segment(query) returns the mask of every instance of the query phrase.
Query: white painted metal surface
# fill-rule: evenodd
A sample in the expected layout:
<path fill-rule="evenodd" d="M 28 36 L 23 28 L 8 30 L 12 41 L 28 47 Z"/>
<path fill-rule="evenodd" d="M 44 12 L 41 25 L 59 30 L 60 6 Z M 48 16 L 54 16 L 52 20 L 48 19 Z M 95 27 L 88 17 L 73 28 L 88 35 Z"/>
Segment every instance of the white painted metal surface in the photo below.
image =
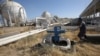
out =
<path fill-rule="evenodd" d="M 39 28 L 48 28 L 48 27 L 50 24 L 47 19 L 47 18 L 40 17 L 36 17 L 36 26 L 37 30 Z"/>
<path fill-rule="evenodd" d="M 49 11 L 44 11 L 41 16 L 45 18 L 49 18 L 52 17 L 51 13 L 47 12 Z"/>
<path fill-rule="evenodd" d="M 24 7 L 18 3 L 13 1 L 9 1 L 9 0 L 4 1 L 3 3 L 1 3 L 2 6 L 0 7 L 1 8 L 1 11 L 2 13 L 1 13 L 3 19 L 6 19 L 8 23 L 9 22 L 10 23 L 10 26 L 12 23 L 16 23 L 16 24 L 23 24 L 26 23 L 26 19 L 27 19 L 26 13 Z M 10 21 L 10 22 L 9 21 Z"/>
<path fill-rule="evenodd" d="M 65 46 L 58 46 L 61 47 L 62 50 L 66 50 L 71 49 L 71 43 L 70 39 L 65 39 L 67 40 L 63 39 L 67 42 L 67 45 Z"/>
<path fill-rule="evenodd" d="M 26 32 L 19 34 L 7 37 L 3 38 L 0 39 L 0 46 L 4 45 L 9 43 L 20 39 L 26 37 L 30 35 L 36 34 L 46 30 L 48 29 L 36 29 L 38 30 L 34 30 Z"/>

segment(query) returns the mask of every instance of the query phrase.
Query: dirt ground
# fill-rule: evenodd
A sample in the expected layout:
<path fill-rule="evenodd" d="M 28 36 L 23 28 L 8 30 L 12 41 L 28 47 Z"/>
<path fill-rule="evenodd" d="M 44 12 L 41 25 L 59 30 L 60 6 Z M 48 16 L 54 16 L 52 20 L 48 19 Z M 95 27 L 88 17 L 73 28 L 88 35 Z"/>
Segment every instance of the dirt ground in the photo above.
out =
<path fill-rule="evenodd" d="M 79 43 L 75 44 L 74 49 L 76 50 L 73 52 L 67 52 L 63 51 L 58 48 L 48 47 L 50 46 L 43 48 L 38 48 L 34 50 L 34 49 L 31 48 L 36 44 L 41 42 L 43 37 L 48 33 L 44 32 L 43 32 L 32 36 L 30 36 L 28 37 L 17 41 L 9 44 L 7 45 L 1 46 L 0 49 L 0 56 L 100 56 L 100 44 L 95 44 L 88 42 Z M 61 35 L 64 36 L 66 38 L 70 38 L 70 39 L 75 41 L 79 41 L 78 37 L 77 36 L 78 31 L 72 32 L 73 31 L 69 31 L 64 34 Z M 87 33 L 92 34 L 97 33 L 100 34 L 97 32 L 91 31 L 87 31 Z"/>

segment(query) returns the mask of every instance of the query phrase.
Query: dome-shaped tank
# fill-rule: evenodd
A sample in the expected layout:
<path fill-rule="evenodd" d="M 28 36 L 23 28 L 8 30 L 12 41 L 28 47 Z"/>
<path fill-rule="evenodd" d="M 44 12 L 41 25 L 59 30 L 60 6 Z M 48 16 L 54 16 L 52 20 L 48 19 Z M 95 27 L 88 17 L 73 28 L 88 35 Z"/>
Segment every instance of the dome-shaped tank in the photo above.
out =
<path fill-rule="evenodd" d="M 1 9 L 2 15 L 6 20 L 9 20 L 10 17 L 12 21 L 14 23 L 25 23 L 26 21 L 26 14 L 25 10 L 19 3 L 12 1 L 8 1 L 4 4 L 3 5 Z"/>
<path fill-rule="evenodd" d="M 50 13 L 46 11 L 44 11 L 42 15 L 42 17 L 43 17 L 47 18 L 52 17 Z"/>

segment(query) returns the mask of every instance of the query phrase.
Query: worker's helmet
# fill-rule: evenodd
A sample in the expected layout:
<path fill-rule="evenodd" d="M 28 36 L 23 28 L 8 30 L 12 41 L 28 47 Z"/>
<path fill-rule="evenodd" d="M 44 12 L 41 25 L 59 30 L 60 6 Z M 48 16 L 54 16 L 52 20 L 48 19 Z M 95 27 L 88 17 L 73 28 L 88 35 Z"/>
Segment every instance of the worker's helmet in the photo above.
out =
<path fill-rule="evenodd" d="M 79 26 L 82 22 L 82 18 L 78 18 L 78 22 L 77 22 Z"/>

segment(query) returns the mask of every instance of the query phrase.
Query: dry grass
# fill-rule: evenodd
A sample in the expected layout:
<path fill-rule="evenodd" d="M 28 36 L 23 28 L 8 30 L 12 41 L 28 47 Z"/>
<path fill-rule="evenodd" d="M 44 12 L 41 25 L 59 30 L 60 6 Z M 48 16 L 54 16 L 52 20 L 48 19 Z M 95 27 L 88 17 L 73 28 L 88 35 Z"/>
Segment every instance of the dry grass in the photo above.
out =
<path fill-rule="evenodd" d="M 48 46 L 44 48 L 38 48 L 34 50 L 35 49 L 31 49 L 31 47 L 32 47 L 36 44 L 42 41 L 42 37 L 43 37 L 48 33 L 45 32 L 44 32 L 31 36 L 28 37 L 17 41 L 13 43 L 7 44 L 9 45 L 1 46 L 0 49 L 0 56 L 100 56 L 100 45 L 98 45 L 90 43 L 80 43 L 76 44 L 74 48 L 75 48 L 76 51 L 72 52 L 67 52 L 63 51 L 58 48 L 52 47 Z M 67 36 L 64 38 L 70 38 L 72 40 L 78 41 L 79 40 L 77 36 L 78 31 L 73 32 L 69 31 L 69 32 L 64 33 L 66 34 L 62 34 L 62 36 Z"/>
<path fill-rule="evenodd" d="M 31 48 L 29 47 L 31 47 L 40 42 L 41 42 L 42 39 L 40 38 L 42 37 L 47 33 L 45 32 L 41 33 L 40 35 L 40 33 L 33 36 L 30 36 L 28 37 L 17 41 L 4 46 L 1 46 L 0 49 L 1 50 L 3 51 L 0 51 L 0 56 L 20 56 L 18 55 L 22 56 L 24 55 L 23 52 L 25 52 L 29 49 Z M 25 54 L 26 54 L 27 53 L 25 53 Z"/>
<path fill-rule="evenodd" d="M 34 29 L 34 26 L 26 26 L 24 27 L 8 27 L 0 28 L 0 35 L 6 35 L 7 33 L 16 32 L 20 32 L 20 33 Z"/>

